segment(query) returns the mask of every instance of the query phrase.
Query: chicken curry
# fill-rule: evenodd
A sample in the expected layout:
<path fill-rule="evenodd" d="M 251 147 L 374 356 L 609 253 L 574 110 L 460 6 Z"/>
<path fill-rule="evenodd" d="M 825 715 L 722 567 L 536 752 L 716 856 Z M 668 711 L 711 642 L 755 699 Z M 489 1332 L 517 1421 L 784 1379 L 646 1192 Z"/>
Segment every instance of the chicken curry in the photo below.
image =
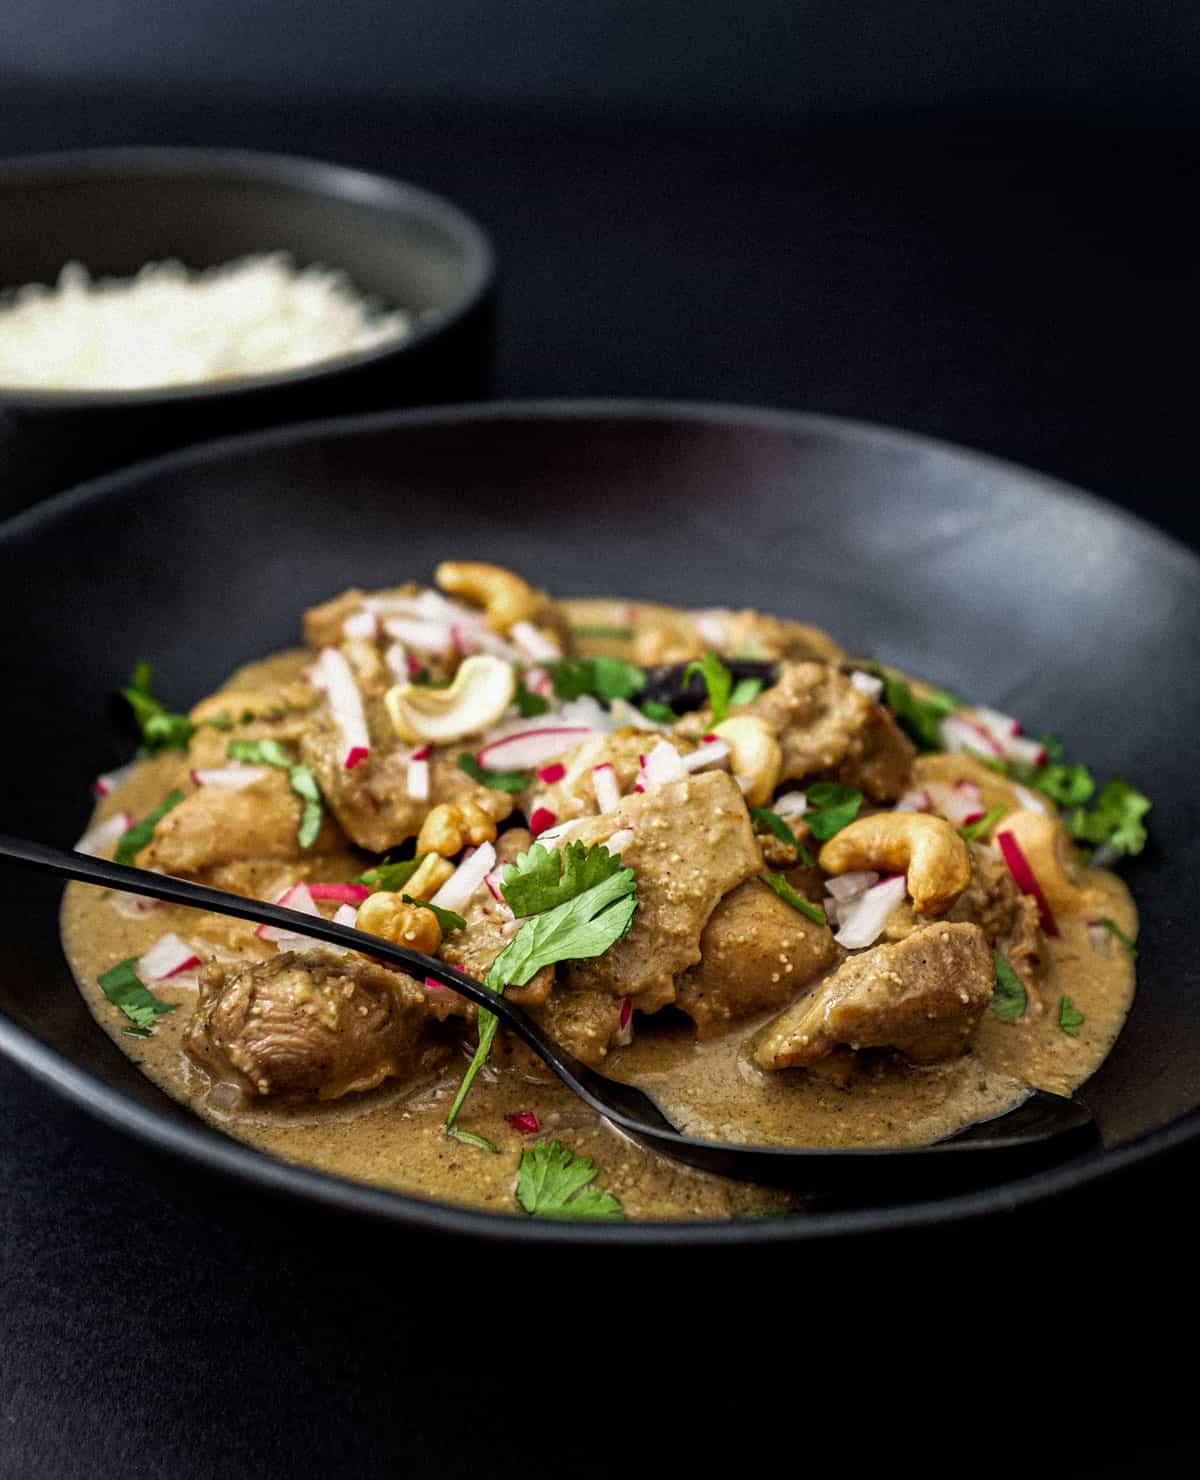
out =
<path fill-rule="evenodd" d="M 895 1146 L 933 1141 L 1017 1105 L 1033 1086 L 1069 1094 L 1097 1068 L 1118 1035 L 1133 996 L 1136 910 L 1109 864 L 1142 846 L 1148 801 L 1122 780 L 1098 786 L 1051 735 L 1031 740 L 1013 719 L 844 652 L 823 630 L 747 610 L 682 611 L 629 600 L 554 600 L 508 570 L 476 562 L 444 562 L 433 585 L 346 592 L 304 614 L 304 646 L 244 667 L 185 716 L 156 700 L 144 667 L 125 691 L 143 735 L 139 760 L 96 783 L 101 800 L 80 848 L 291 907 L 291 933 L 74 884 L 65 893 L 62 939 L 80 988 L 99 1023 L 157 1084 L 223 1130 L 283 1158 L 410 1193 L 520 1215 L 572 1218 L 720 1218 L 794 1209 L 804 1199 L 699 1174 L 631 1143 L 571 1096 L 530 1052 L 453 991 L 304 937 L 304 917 L 320 914 L 436 956 L 517 1001 L 580 1059 L 649 1090 L 681 1129 L 718 1140 L 816 1146 Z"/>

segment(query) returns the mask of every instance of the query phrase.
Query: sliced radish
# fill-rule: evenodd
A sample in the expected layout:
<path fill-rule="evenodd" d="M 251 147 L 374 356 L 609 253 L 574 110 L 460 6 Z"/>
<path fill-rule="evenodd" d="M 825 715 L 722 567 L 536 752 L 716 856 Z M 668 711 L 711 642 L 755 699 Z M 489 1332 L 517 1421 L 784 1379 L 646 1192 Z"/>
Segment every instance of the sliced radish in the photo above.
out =
<path fill-rule="evenodd" d="M 442 991 L 451 990 L 431 977 L 427 976 L 424 980 L 423 986 L 428 990 L 437 991 Z"/>
<path fill-rule="evenodd" d="M 562 654 L 559 644 L 538 630 L 531 622 L 523 620 L 513 624 L 509 634 L 524 657 L 535 663 L 557 662 L 562 658 Z"/>
<path fill-rule="evenodd" d="M 379 618 L 375 612 L 364 609 L 345 619 L 342 629 L 344 637 L 348 639 L 371 639 L 378 636 L 380 628 Z"/>
<path fill-rule="evenodd" d="M 540 769 L 536 773 L 539 780 L 548 785 L 554 784 L 561 780 L 566 774 L 565 767 L 559 762 L 554 762 Z"/>
<path fill-rule="evenodd" d="M 521 1111 L 506 1115 L 506 1119 L 513 1129 L 524 1135 L 538 1134 L 540 1126 L 537 1116 L 533 1111 Z"/>
<path fill-rule="evenodd" d="M 555 825 L 557 818 L 555 813 L 546 807 L 536 807 L 529 818 L 529 825 L 531 834 L 536 837 Z"/>
<path fill-rule="evenodd" d="M 343 767 L 348 770 L 370 756 L 370 741 L 361 696 L 346 658 L 335 648 L 325 648 L 312 671 L 312 684 L 326 693 L 332 717 L 340 735 Z"/>
<path fill-rule="evenodd" d="M 883 880 L 868 889 L 849 905 L 839 907 L 841 925 L 834 938 L 847 949 L 860 949 L 869 946 L 877 939 L 893 910 L 904 900 L 906 892 L 906 876 L 896 875 Z"/>
<path fill-rule="evenodd" d="M 687 774 L 678 751 L 671 744 L 661 740 L 643 759 L 641 779 L 646 786 L 660 785 L 680 779 Z"/>
<path fill-rule="evenodd" d="M 234 763 L 223 767 L 194 769 L 190 774 L 195 785 L 202 787 L 206 786 L 233 791 L 244 789 L 270 774 L 270 768 L 243 765 Z"/>
<path fill-rule="evenodd" d="M 106 797 L 128 781 L 136 768 L 136 762 L 132 762 L 112 772 L 102 774 L 96 778 L 92 785 L 93 793 L 99 797 Z"/>
<path fill-rule="evenodd" d="M 957 827 L 963 825 L 974 815 L 982 815 L 981 799 L 978 787 L 973 783 L 967 782 L 949 786 L 931 783 L 928 790 L 936 809 L 950 822 Z"/>
<path fill-rule="evenodd" d="M 786 793 L 775 799 L 770 808 L 779 816 L 785 820 L 802 817 L 808 809 L 807 796 L 800 790 Z"/>
<path fill-rule="evenodd" d="M 613 1043 L 618 1046 L 626 1046 L 633 1041 L 633 1008 L 632 999 L 624 996 L 621 1000 L 621 1004 L 617 1031 L 613 1038 Z"/>
<path fill-rule="evenodd" d="M 1026 762 L 1039 767 L 1047 761 L 1047 752 L 1042 744 L 1034 740 L 1018 736 L 1002 742 L 1006 755 L 1010 758 Z"/>
<path fill-rule="evenodd" d="M 428 758 L 428 746 L 423 755 L 415 751 L 409 758 L 406 769 L 406 788 L 409 798 L 416 801 L 425 801 L 429 799 L 430 791 L 430 764 Z"/>
<path fill-rule="evenodd" d="M 1013 791 L 1022 808 L 1036 813 L 1040 815 L 1048 815 L 1048 809 L 1044 801 L 1034 792 L 1022 785 L 1013 783 Z"/>
<path fill-rule="evenodd" d="M 592 779 L 597 805 L 601 814 L 613 810 L 619 803 L 621 795 L 614 768 L 609 762 L 592 768 Z"/>
<path fill-rule="evenodd" d="M 276 904 L 300 914 L 320 918 L 320 913 L 309 887 L 303 882 L 285 890 L 277 899 Z M 298 931 L 269 925 L 260 925 L 255 932 L 260 938 L 272 941 L 277 941 L 296 938 L 302 934 Z"/>
<path fill-rule="evenodd" d="M 337 900 L 346 905 L 357 905 L 367 898 L 371 892 L 367 885 L 352 882 L 309 883 L 306 887 L 312 900 Z"/>
<path fill-rule="evenodd" d="M 97 825 L 87 830 L 75 845 L 75 851 L 92 856 L 99 856 L 102 852 L 115 844 L 133 824 L 133 818 L 128 812 L 120 811 Z"/>
<path fill-rule="evenodd" d="M 928 812 L 933 809 L 933 801 L 929 792 L 921 787 L 906 791 L 892 809 L 897 812 L 912 811 Z"/>
<path fill-rule="evenodd" d="M 169 932 L 137 960 L 134 970 L 145 984 L 168 980 L 178 973 L 199 965 L 200 959 L 191 946 L 173 932 Z"/>
<path fill-rule="evenodd" d="M 690 615 L 697 631 L 703 641 L 716 648 L 720 648 L 725 643 L 727 624 L 731 612 L 727 609 L 707 609 L 692 611 Z"/>
<path fill-rule="evenodd" d="M 400 682 L 405 682 L 412 676 L 408 664 L 408 659 L 405 647 L 401 642 L 393 641 L 384 652 L 384 662 L 392 676 Z"/>
<path fill-rule="evenodd" d="M 878 873 L 873 871 L 853 871 L 828 879 L 826 886 L 830 894 L 840 903 L 852 901 L 877 884 L 880 877 Z"/>
<path fill-rule="evenodd" d="M 553 685 L 551 675 L 543 668 L 539 666 L 527 668 L 524 677 L 524 682 L 527 689 L 532 693 L 542 696 L 548 696 L 552 690 Z"/>
<path fill-rule="evenodd" d="M 940 733 L 943 747 L 950 752 L 973 752 L 1000 759 L 1006 758 L 1004 748 L 987 729 L 964 716 L 962 712 L 957 712 L 945 717 L 941 722 Z"/>
<path fill-rule="evenodd" d="M 718 739 L 710 742 L 703 743 L 694 751 L 680 758 L 683 770 L 688 773 L 696 772 L 710 766 L 721 765 L 729 759 L 730 748 L 726 741 Z"/>
<path fill-rule="evenodd" d="M 1014 718 L 988 708 L 976 706 L 972 711 L 972 718 L 1003 744 L 1007 740 L 1020 734 L 1021 728 L 1020 723 Z"/>
<path fill-rule="evenodd" d="M 430 902 L 438 907 L 457 912 L 467 904 L 488 873 L 495 867 L 497 860 L 495 847 L 489 842 L 485 842 L 461 862 L 456 870 L 434 896 Z"/>
<path fill-rule="evenodd" d="M 884 689 L 884 683 L 882 679 L 875 675 L 856 670 L 850 674 L 850 681 L 853 686 L 872 700 L 878 702 L 882 696 Z"/>
<path fill-rule="evenodd" d="M 485 746 L 477 753 L 476 762 L 482 768 L 492 770 L 531 770 L 560 755 L 593 734 L 592 729 L 579 726 L 556 726 L 552 728 L 528 728 Z"/>
<path fill-rule="evenodd" d="M 110 891 L 108 901 L 117 913 L 128 919 L 140 919 L 151 911 L 163 907 L 163 901 L 125 893 L 118 891 Z"/>
<path fill-rule="evenodd" d="M 439 655 L 448 651 L 454 646 L 451 624 L 442 622 L 432 622 L 410 617 L 389 616 L 383 619 L 383 629 L 388 636 L 423 653 Z"/>
<path fill-rule="evenodd" d="M 1058 937 L 1060 933 L 1056 921 L 1039 883 L 1015 836 L 1010 831 L 1000 831 L 994 839 L 1014 880 L 1021 891 L 1034 897 L 1039 907 L 1042 927 L 1047 936 Z"/>
<path fill-rule="evenodd" d="M 609 715 L 618 728 L 630 727 L 637 730 L 647 732 L 668 732 L 672 726 L 651 719 L 629 701 L 619 698 L 612 701 L 609 711 Z"/>
<path fill-rule="evenodd" d="M 634 840 L 634 829 L 627 827 L 617 831 L 605 841 L 604 846 L 609 853 L 615 856 L 620 855 L 627 846 Z"/>
<path fill-rule="evenodd" d="M 559 713 L 560 723 L 568 725 L 580 725 L 596 732 L 611 733 L 616 727 L 616 723 L 611 713 L 592 695 L 584 695 L 563 705 Z"/>

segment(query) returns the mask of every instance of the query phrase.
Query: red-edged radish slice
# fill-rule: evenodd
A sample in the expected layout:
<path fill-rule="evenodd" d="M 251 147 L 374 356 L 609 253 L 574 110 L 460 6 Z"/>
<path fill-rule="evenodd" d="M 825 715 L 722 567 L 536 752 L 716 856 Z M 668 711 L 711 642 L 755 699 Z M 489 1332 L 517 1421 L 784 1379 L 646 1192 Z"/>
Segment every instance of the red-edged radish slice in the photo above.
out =
<path fill-rule="evenodd" d="M 641 779 L 647 786 L 660 785 L 680 779 L 687 774 L 678 751 L 671 744 L 661 740 L 645 757 L 643 761 Z"/>
<path fill-rule="evenodd" d="M 1034 792 L 1020 784 L 1014 782 L 1013 787 L 1014 794 L 1022 808 L 1043 816 L 1048 815 L 1049 810 L 1044 800 Z"/>
<path fill-rule="evenodd" d="M 553 827 L 557 821 L 556 813 L 545 807 L 536 807 L 529 818 L 529 826 L 531 834 L 536 837 Z"/>
<path fill-rule="evenodd" d="M 806 795 L 801 791 L 793 791 L 784 794 L 774 800 L 771 805 L 771 809 L 779 816 L 786 820 L 798 818 L 806 813 L 808 806 Z"/>
<path fill-rule="evenodd" d="M 339 907 L 332 918 L 334 923 L 352 928 L 356 927 L 357 909 L 351 903 L 342 903 Z"/>
<path fill-rule="evenodd" d="M 412 675 L 407 654 L 403 643 L 395 641 L 388 646 L 383 655 L 385 664 L 392 676 L 400 682 L 407 682 Z"/>
<path fill-rule="evenodd" d="M 914 788 L 905 792 L 894 806 L 893 810 L 899 812 L 912 811 L 927 812 L 933 810 L 933 800 L 929 792 L 922 788 Z"/>
<path fill-rule="evenodd" d="M 633 1041 L 633 1008 L 632 999 L 628 997 L 621 998 L 621 1004 L 617 1030 L 613 1038 L 613 1043 L 618 1046 L 626 1046 Z"/>
<path fill-rule="evenodd" d="M 979 789 L 972 783 L 955 784 L 951 786 L 931 782 L 928 791 L 934 808 L 938 811 L 954 826 L 964 825 L 973 814 L 979 814 L 982 810 Z"/>
<path fill-rule="evenodd" d="M 994 842 L 998 846 L 1011 875 L 1021 892 L 1031 895 L 1036 901 L 1040 911 L 1042 927 L 1047 936 L 1058 937 L 1060 933 L 1055 918 L 1038 881 L 1014 834 L 1008 831 L 1000 831 L 995 835 Z"/>
<path fill-rule="evenodd" d="M 430 764 L 428 758 L 428 747 L 425 747 L 425 755 L 416 752 L 409 758 L 406 769 L 406 788 L 409 798 L 416 801 L 428 801 L 430 793 Z"/>
<path fill-rule="evenodd" d="M 829 879 L 825 885 L 829 892 L 839 903 L 847 903 L 857 898 L 879 882 L 880 876 L 876 871 L 853 871 Z"/>
<path fill-rule="evenodd" d="M 371 891 L 367 885 L 354 882 L 326 882 L 322 883 L 311 883 L 306 886 L 312 900 L 337 900 L 346 905 L 357 905 L 367 898 Z"/>
<path fill-rule="evenodd" d="M 92 856 L 98 856 L 116 843 L 133 824 L 133 818 L 128 812 L 120 811 L 97 825 L 87 830 L 75 845 L 75 851 Z"/>
<path fill-rule="evenodd" d="M 173 932 L 168 932 L 136 961 L 134 969 L 143 982 L 148 985 L 169 979 L 177 974 L 200 964 L 200 959 L 191 946 Z"/>
<path fill-rule="evenodd" d="M 534 663 L 551 663 L 559 661 L 563 656 L 559 644 L 538 630 L 531 622 L 523 620 L 513 624 L 510 630 L 510 636 L 523 656 Z"/>
<path fill-rule="evenodd" d="M 525 686 L 530 692 L 544 697 L 550 694 L 553 686 L 551 675 L 543 668 L 538 666 L 528 668 L 524 676 Z"/>
<path fill-rule="evenodd" d="M 906 876 L 896 875 L 883 880 L 868 889 L 848 905 L 839 905 L 840 927 L 834 938 L 847 949 L 861 949 L 871 945 L 878 937 L 891 913 L 904 900 L 906 892 Z"/>
<path fill-rule="evenodd" d="M 344 637 L 348 639 L 371 639 L 378 636 L 380 629 L 379 617 L 375 612 L 364 609 L 345 619 L 342 629 Z"/>
<path fill-rule="evenodd" d="M 1002 744 L 1009 739 L 1019 735 L 1021 731 L 1020 723 L 1014 718 L 989 708 L 977 706 L 971 710 L 971 718 L 995 737 Z"/>
<path fill-rule="evenodd" d="M 1039 767 L 1047 761 L 1047 753 L 1045 747 L 1039 742 L 1018 735 L 1002 742 L 1006 754 L 1009 758 L 1026 762 Z"/>
<path fill-rule="evenodd" d="M 884 683 L 882 679 L 875 675 L 856 670 L 850 674 L 850 681 L 853 686 L 869 698 L 876 702 L 881 699 L 884 689 Z"/>
<path fill-rule="evenodd" d="M 668 732 L 671 727 L 669 723 L 661 723 L 651 719 L 627 700 L 618 698 L 613 700 L 609 709 L 609 716 L 617 728 L 630 727 L 643 732 Z"/>
<path fill-rule="evenodd" d="M 277 899 L 276 904 L 301 914 L 320 918 L 320 912 L 309 888 L 306 884 L 300 883 L 285 890 Z M 257 926 L 256 934 L 262 939 L 276 941 L 298 938 L 302 933 L 298 930 L 293 930 L 267 925 Z"/>
<path fill-rule="evenodd" d="M 96 778 L 92 784 L 92 790 L 97 797 L 106 797 L 128 781 L 136 768 L 136 762 L 132 762 L 111 772 L 102 774 Z"/>
<path fill-rule="evenodd" d="M 703 743 L 695 750 L 680 758 L 684 772 L 691 773 L 712 766 L 721 765 L 729 759 L 730 748 L 726 741 L 718 739 L 713 741 Z"/>
<path fill-rule="evenodd" d="M 110 891 L 108 902 L 118 914 L 128 919 L 140 919 L 153 910 L 163 907 L 163 901 L 152 899 L 142 896 L 133 895 L 118 891 Z"/>
<path fill-rule="evenodd" d="M 347 661 L 337 649 L 325 647 L 312 671 L 312 684 L 326 693 L 334 723 L 340 734 L 342 764 L 347 771 L 368 758 L 370 753 L 370 741 L 361 697 Z"/>
<path fill-rule="evenodd" d="M 631 828 L 627 827 L 614 832 L 604 843 L 604 847 L 613 855 L 618 857 L 633 840 L 635 831 Z"/>
<path fill-rule="evenodd" d="M 194 769 L 191 773 L 191 780 L 198 786 L 206 786 L 233 791 L 240 790 L 253 784 L 270 774 L 270 768 L 244 765 L 234 763 L 224 767 Z"/>
<path fill-rule="evenodd" d="M 383 631 L 390 637 L 422 653 L 438 655 L 448 652 L 454 645 L 451 624 L 447 622 L 436 622 L 400 616 L 388 616 L 383 619 Z"/>
<path fill-rule="evenodd" d="M 536 774 L 539 780 L 548 785 L 554 784 L 562 779 L 566 773 L 565 767 L 559 762 L 554 762 L 539 769 Z"/>
<path fill-rule="evenodd" d="M 720 648 L 725 642 L 728 620 L 732 613 L 727 609 L 707 609 L 692 611 L 690 615 L 696 629 L 703 641 L 715 648 Z"/>
<path fill-rule="evenodd" d="M 941 722 L 940 733 L 943 747 L 950 752 L 972 752 L 999 759 L 1005 759 L 1005 750 L 992 734 L 982 726 L 967 718 L 960 711 L 945 717 Z"/>
<path fill-rule="evenodd" d="M 485 842 L 466 857 L 433 897 L 430 902 L 440 908 L 458 912 L 465 906 L 497 863 L 496 850 L 490 842 Z"/>
<path fill-rule="evenodd" d="M 476 760 L 480 767 L 487 770 L 532 770 L 570 749 L 594 733 L 590 728 L 557 726 L 542 728 L 531 728 L 512 734 L 485 746 L 477 753 Z"/>
<path fill-rule="evenodd" d="M 619 804 L 621 795 L 614 767 L 608 762 L 592 768 L 592 779 L 597 805 L 601 813 L 611 811 Z"/>

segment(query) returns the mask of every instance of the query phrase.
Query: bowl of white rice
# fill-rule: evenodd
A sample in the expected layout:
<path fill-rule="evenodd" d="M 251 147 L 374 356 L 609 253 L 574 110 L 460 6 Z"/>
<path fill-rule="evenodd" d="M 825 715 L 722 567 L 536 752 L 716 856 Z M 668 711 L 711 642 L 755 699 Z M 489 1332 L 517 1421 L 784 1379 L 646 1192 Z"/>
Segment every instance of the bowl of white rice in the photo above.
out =
<path fill-rule="evenodd" d="M 170 148 L 83 151 L 0 161 L 0 517 L 101 471 L 187 443 L 263 425 L 391 406 L 477 399 L 490 391 L 494 344 L 495 267 L 490 243 L 479 225 L 451 202 L 405 182 L 317 161 L 263 154 Z"/>

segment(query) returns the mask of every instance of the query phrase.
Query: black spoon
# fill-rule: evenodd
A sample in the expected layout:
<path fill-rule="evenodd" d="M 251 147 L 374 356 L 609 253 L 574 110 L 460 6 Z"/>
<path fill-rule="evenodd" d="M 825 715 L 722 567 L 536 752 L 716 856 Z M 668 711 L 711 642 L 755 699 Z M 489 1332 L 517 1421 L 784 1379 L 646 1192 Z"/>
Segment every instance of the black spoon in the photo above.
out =
<path fill-rule="evenodd" d="M 306 936 L 360 951 L 396 965 L 421 981 L 428 977 L 492 1012 L 542 1059 L 561 1081 L 593 1109 L 631 1137 L 676 1160 L 721 1175 L 762 1184 L 813 1191 L 911 1192 L 918 1182 L 928 1189 L 931 1182 L 942 1190 L 987 1179 L 1022 1175 L 1098 1143 L 1098 1132 L 1089 1110 L 1079 1102 L 1036 1090 L 1015 1109 L 933 1145 L 887 1149 L 832 1149 L 742 1145 L 702 1140 L 679 1133 L 651 1097 L 635 1087 L 598 1074 L 556 1043 L 520 1008 L 437 959 L 347 927 L 250 898 L 75 852 L 0 835 L 0 857 L 71 879 L 291 930 L 300 927 Z"/>

